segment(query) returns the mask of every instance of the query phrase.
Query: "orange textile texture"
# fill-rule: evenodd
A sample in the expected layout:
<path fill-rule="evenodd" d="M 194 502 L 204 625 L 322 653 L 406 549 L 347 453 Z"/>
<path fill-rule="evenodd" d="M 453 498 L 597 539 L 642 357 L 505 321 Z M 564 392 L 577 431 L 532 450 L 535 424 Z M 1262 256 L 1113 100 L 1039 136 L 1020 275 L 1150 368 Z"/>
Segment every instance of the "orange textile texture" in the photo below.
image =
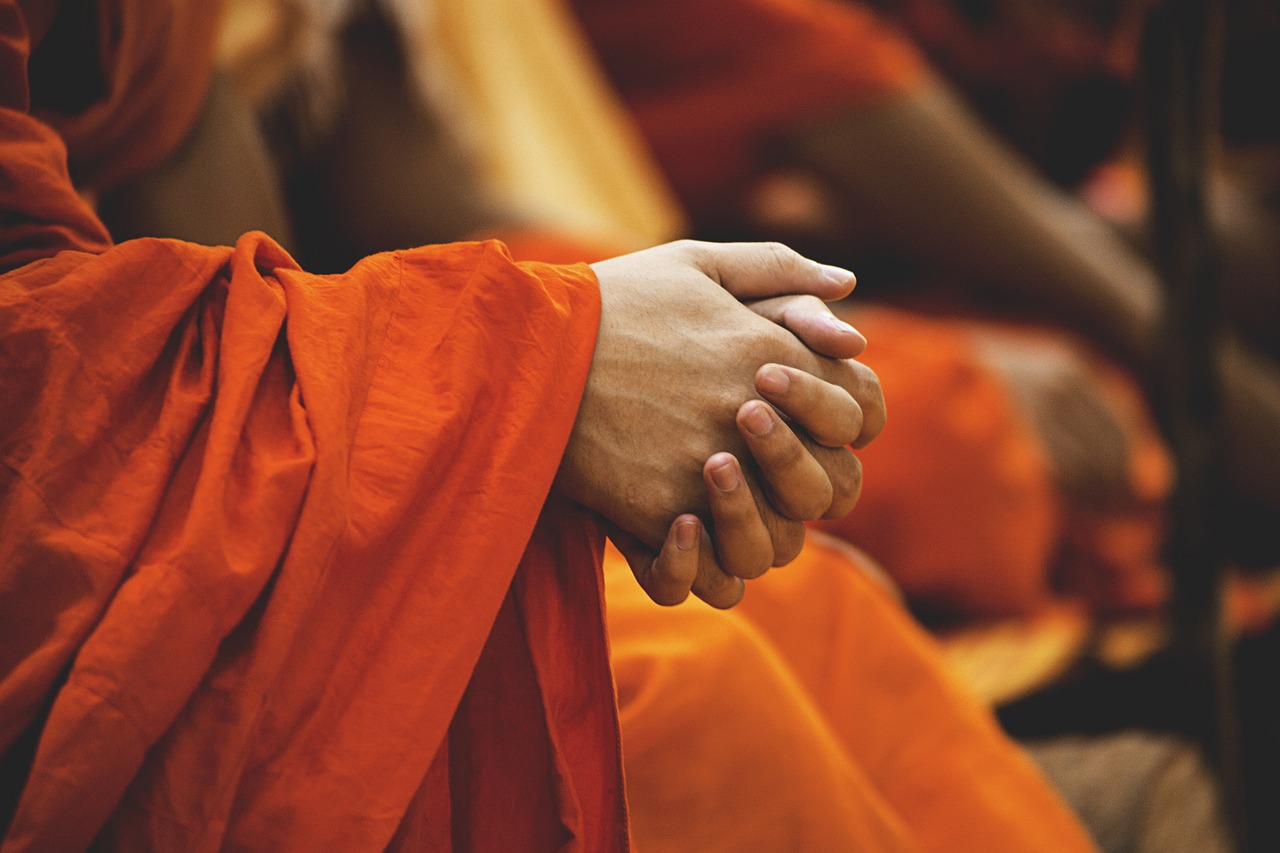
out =
<path fill-rule="evenodd" d="M 931 642 L 884 588 L 865 574 L 851 548 L 815 533 L 797 561 L 750 584 L 744 603 L 731 612 L 717 612 L 696 601 L 671 609 L 657 608 L 643 597 L 622 558 L 610 549 L 605 559 L 611 645 L 618 690 L 633 832 L 638 850 L 773 850 L 1078 851 L 1094 849 L 1083 830 L 1026 757 L 999 730 L 989 713 L 950 681 Z"/>
<path fill-rule="evenodd" d="M 614 85 L 631 108 L 658 161 L 687 209 L 695 216 L 731 207 L 750 183 L 772 164 L 770 147 L 790 126 L 820 117 L 824 112 L 854 107 L 902 90 L 923 74 L 923 63 L 907 40 L 887 29 L 870 11 L 839 0 L 574 0 L 579 17 Z"/>
<path fill-rule="evenodd" d="M 889 422 L 881 437 L 859 453 L 866 474 L 859 506 L 848 516 L 816 525 L 857 545 L 885 566 L 910 599 L 918 603 L 968 615 L 1003 615 L 1032 611 L 1049 596 L 1049 567 L 1061 537 L 1061 515 L 1047 458 L 1031 426 L 1020 416 L 1001 380 L 976 362 L 964 330 L 953 322 L 878 307 L 858 314 L 855 322 L 871 341 L 861 359 L 878 373 L 885 391 Z"/>
<path fill-rule="evenodd" d="M 501 850 L 575 836 L 584 850 L 625 845 L 611 690 L 602 629 L 593 529 L 576 511 L 551 503 L 533 531 L 570 428 L 591 355 L 598 299 L 588 271 L 516 265 L 491 243 L 374 256 L 340 277 L 307 276 L 262 235 L 247 235 L 234 252 L 165 241 L 130 241 L 100 256 L 66 253 L 8 274 L 0 292 L 4 327 L 3 477 L 0 748 L 30 741 L 35 751 L 3 850 L 78 849 L 96 837 L 108 849 L 211 849 L 222 845 L 301 849 L 383 849 L 408 811 L 428 811 L 464 845 Z M 449 784 L 419 793 L 447 733 Z M 508 821 L 485 820 L 499 807 Z"/>
<path fill-rule="evenodd" d="M 176 148 L 196 119 L 209 83 L 222 3 L 217 0 L 94 0 L 90 2 L 64 2 L 60 0 L 18 0 L 33 30 L 30 84 L 32 113 L 53 127 L 68 146 L 71 175 L 79 187 L 97 191 L 107 189 L 161 161 Z"/>
<path fill-rule="evenodd" d="M 498 243 L 467 243 L 371 256 L 341 276 L 310 276 L 265 235 L 248 233 L 233 250 L 167 240 L 111 241 L 72 187 L 58 134 L 28 113 L 26 19 L 12 0 L 0 1 L 0 264 L 0 651 L 0 851 L 102 849 L 419 849 L 426 844 L 474 849 L 620 849 L 628 846 L 616 720 L 603 623 L 599 533 L 589 517 L 549 493 L 589 368 L 599 316 L 599 293 L 589 268 L 516 264 Z"/>

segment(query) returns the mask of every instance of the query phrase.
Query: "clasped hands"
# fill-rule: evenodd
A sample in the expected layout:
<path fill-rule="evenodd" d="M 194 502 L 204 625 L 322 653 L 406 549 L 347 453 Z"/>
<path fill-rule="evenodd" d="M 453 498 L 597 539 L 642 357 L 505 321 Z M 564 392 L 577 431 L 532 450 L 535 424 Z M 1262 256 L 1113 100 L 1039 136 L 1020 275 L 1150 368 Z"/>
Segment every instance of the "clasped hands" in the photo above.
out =
<path fill-rule="evenodd" d="M 609 520 L 610 536 L 626 557 L 643 589 L 659 604 L 678 604 L 691 592 L 716 607 L 731 607 L 742 598 L 745 580 L 795 559 L 804 541 L 803 521 L 843 515 L 853 507 L 861 490 L 861 467 L 847 446 L 862 447 L 882 429 L 885 415 L 883 396 L 874 372 L 853 360 L 867 344 L 857 331 L 834 317 L 823 302 L 845 297 L 855 284 L 851 273 L 813 262 L 778 244 L 717 244 L 681 241 L 592 265 L 600 284 L 602 304 L 599 336 L 578 416 L 556 481 L 561 491 Z"/>

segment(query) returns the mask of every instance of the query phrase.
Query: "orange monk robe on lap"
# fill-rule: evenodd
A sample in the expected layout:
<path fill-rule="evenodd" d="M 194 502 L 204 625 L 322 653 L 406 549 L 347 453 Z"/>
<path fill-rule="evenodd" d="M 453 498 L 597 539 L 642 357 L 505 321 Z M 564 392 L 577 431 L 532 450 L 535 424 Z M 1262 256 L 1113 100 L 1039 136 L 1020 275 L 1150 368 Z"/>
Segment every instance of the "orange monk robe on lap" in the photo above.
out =
<path fill-rule="evenodd" d="M 183 849 L 375 850 L 431 844 L 479 849 L 615 849 L 627 846 L 614 704 L 603 632 L 596 529 L 579 511 L 546 497 L 570 430 L 593 350 L 600 301 L 589 269 L 515 264 L 498 244 L 465 244 L 373 256 L 341 276 L 309 276 L 263 234 L 247 234 L 234 249 L 146 239 L 115 246 L 72 188 L 59 135 L 30 114 L 24 74 L 28 40 L 22 11 L 0 1 L 0 269 L 0 670 L 0 753 L 3 757 L 2 850 Z"/>
<path fill-rule="evenodd" d="M 1094 849 L 1084 831 L 1023 753 L 1002 734 L 988 711 L 950 679 L 934 645 L 890 593 L 868 573 L 868 562 L 838 541 L 814 533 L 797 561 L 752 583 L 741 606 L 725 614 L 696 602 L 665 611 L 646 602 L 617 552 L 606 552 L 610 634 L 619 701 L 634 838 L 639 850 L 967 851 L 1067 853 Z"/>

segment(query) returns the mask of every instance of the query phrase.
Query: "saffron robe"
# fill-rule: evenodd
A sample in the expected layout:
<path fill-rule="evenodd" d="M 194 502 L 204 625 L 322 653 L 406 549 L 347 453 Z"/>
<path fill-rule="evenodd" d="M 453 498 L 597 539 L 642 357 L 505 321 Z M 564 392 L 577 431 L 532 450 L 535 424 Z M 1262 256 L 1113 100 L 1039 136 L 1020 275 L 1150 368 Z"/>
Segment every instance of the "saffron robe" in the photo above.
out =
<path fill-rule="evenodd" d="M 1093 843 L 1026 756 L 1001 733 L 990 713 L 946 672 L 935 645 L 876 577 L 873 565 L 846 544 L 815 531 L 796 561 L 751 583 L 742 605 L 724 614 L 697 602 L 664 611 L 645 601 L 617 552 L 605 553 L 613 664 L 617 681 L 634 839 L 644 851 L 789 850 L 822 851 L 1087 851 Z"/>
<path fill-rule="evenodd" d="M 628 845 L 615 709 L 603 631 L 598 530 L 580 510 L 547 496 L 578 406 L 594 346 L 600 299 L 589 268 L 517 264 L 495 243 L 462 244 L 372 256 L 342 276 L 309 276 L 265 235 L 249 233 L 232 249 L 146 239 L 114 246 L 69 179 L 62 139 L 28 111 L 26 20 L 13 0 L 0 2 L 0 361 L 0 752 L 4 756 L 3 849 L 298 849 L 456 846 L 478 849 L 621 849 Z"/>

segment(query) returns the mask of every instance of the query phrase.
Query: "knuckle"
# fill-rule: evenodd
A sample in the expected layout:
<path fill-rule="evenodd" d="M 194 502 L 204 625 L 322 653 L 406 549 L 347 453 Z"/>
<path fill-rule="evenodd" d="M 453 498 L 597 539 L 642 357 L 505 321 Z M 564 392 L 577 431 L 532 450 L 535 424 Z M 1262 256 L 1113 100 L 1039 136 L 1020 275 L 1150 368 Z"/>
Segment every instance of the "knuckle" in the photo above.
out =
<path fill-rule="evenodd" d="M 757 578 L 769 570 L 775 557 L 772 538 L 763 522 L 757 521 L 753 537 L 754 542 L 743 562 L 742 570 L 738 577 L 749 578 Z"/>
<path fill-rule="evenodd" d="M 843 449 L 840 453 L 845 457 L 838 466 L 832 467 L 833 500 L 824 518 L 837 518 L 845 515 L 854 509 L 860 496 L 863 484 L 863 470 L 860 460 L 852 453 Z"/>
<path fill-rule="evenodd" d="M 794 274 L 802 258 L 799 254 L 781 242 L 769 241 L 761 244 L 769 270 L 773 275 L 786 276 Z"/>
<path fill-rule="evenodd" d="M 739 578 L 750 580 L 757 578 L 766 573 L 773 564 L 774 554 L 772 546 L 766 542 L 764 547 L 753 548 L 751 554 L 740 559 L 739 564 L 734 566 L 732 574 Z"/>
<path fill-rule="evenodd" d="M 805 539 L 805 528 L 803 524 L 795 521 L 789 521 L 776 528 L 773 537 L 773 566 L 783 566 L 793 561 L 801 552 Z"/>
<path fill-rule="evenodd" d="M 696 595 L 709 605 L 718 609 L 728 609 L 734 606 L 741 600 L 743 593 L 743 582 L 724 573 L 716 565 L 713 570 L 706 573 L 701 582 L 695 589 Z"/>
<path fill-rule="evenodd" d="M 688 586 L 664 584 L 651 584 L 645 589 L 651 599 L 660 606 L 671 607 L 681 604 L 687 599 L 690 591 Z"/>
<path fill-rule="evenodd" d="M 851 400 L 852 405 L 846 408 L 842 417 L 838 418 L 832 429 L 824 437 L 823 444 L 829 447 L 841 447 L 857 442 L 862 435 L 866 419 L 862 407 L 855 401 Z"/>
<path fill-rule="evenodd" d="M 886 403 L 878 377 L 869 368 L 865 368 L 867 378 L 861 393 L 855 397 L 861 409 L 862 417 L 860 434 L 855 446 L 864 446 L 876 437 L 884 428 L 887 416 Z"/>
<path fill-rule="evenodd" d="M 667 246 L 673 251 L 692 257 L 698 256 L 705 251 L 705 244 L 695 240 L 684 238 L 669 242 Z"/>
<path fill-rule="evenodd" d="M 762 448 L 763 461 L 772 469 L 772 475 L 793 471 L 804 463 L 807 451 L 792 431 L 788 428 L 775 427 L 773 432 L 765 442 Z"/>
<path fill-rule="evenodd" d="M 844 446 L 857 440 L 862 432 L 865 418 L 862 408 L 857 399 L 843 388 L 836 386 L 824 392 L 821 401 L 821 412 L 823 417 L 806 426 L 816 443 L 829 448 Z"/>
<path fill-rule="evenodd" d="M 796 466 L 786 483 L 780 485 L 771 483 L 771 492 L 786 517 L 795 520 L 812 520 L 822 517 L 831 504 L 833 493 L 832 481 L 825 458 L 832 453 L 832 449 L 823 447 L 806 439 L 802 445 L 798 439 L 795 444 L 800 447 L 805 457 L 801 466 Z"/>
<path fill-rule="evenodd" d="M 806 521 L 820 519 L 829 509 L 834 499 L 834 491 L 828 478 L 824 477 L 822 487 L 805 491 L 800 498 L 792 503 L 790 517 L 800 521 Z"/>
<path fill-rule="evenodd" d="M 744 596 L 745 587 L 741 581 L 739 581 L 727 589 L 725 593 L 717 598 L 716 602 L 708 602 L 718 609 L 726 610 L 734 607 L 739 604 Z"/>

